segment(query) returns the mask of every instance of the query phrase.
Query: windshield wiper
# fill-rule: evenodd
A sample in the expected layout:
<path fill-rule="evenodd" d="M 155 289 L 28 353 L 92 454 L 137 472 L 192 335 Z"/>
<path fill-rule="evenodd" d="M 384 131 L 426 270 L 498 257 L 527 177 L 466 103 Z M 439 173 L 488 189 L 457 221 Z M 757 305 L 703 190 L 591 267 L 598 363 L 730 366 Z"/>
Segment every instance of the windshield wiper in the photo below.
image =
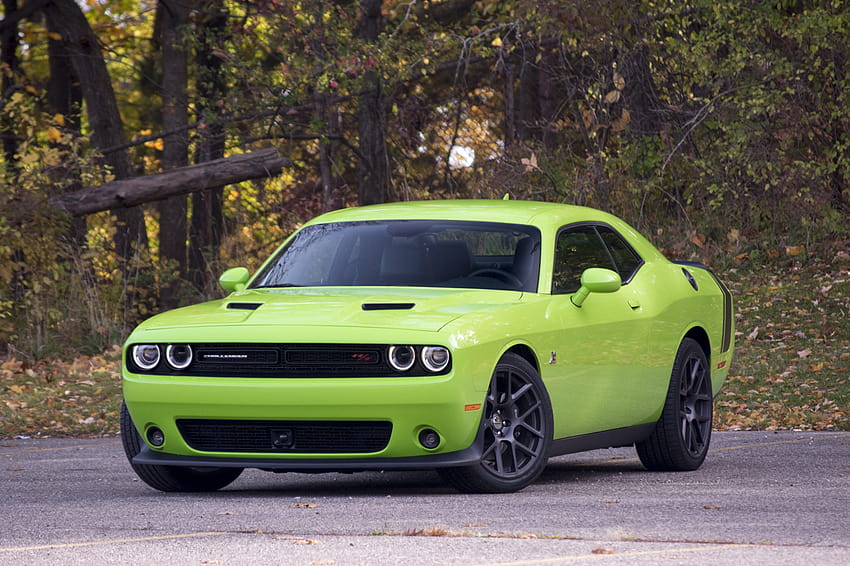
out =
<path fill-rule="evenodd" d="M 277 284 L 260 285 L 251 287 L 251 289 L 258 289 L 279 288 L 285 288 L 302 287 L 302 285 L 295 284 L 289 283 L 275 283 Z"/>

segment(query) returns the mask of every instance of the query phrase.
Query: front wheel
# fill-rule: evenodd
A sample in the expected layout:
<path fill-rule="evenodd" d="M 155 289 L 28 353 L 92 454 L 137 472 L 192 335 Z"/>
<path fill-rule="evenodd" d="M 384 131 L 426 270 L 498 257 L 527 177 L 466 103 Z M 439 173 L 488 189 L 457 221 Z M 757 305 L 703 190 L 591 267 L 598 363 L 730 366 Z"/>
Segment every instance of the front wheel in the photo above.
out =
<path fill-rule="evenodd" d="M 641 462 L 647 469 L 657 471 L 688 471 L 698 469 L 705 459 L 709 446 L 712 427 L 713 405 L 710 370 L 705 352 L 696 341 L 686 338 L 680 346 L 675 359 L 665 406 L 652 434 L 648 439 L 635 444 Z"/>
<path fill-rule="evenodd" d="M 150 486 L 161 491 L 170 492 L 196 492 L 215 491 L 228 485 L 238 478 L 242 472 L 243 468 L 227 468 L 183 467 L 139 464 L 133 463 L 133 458 L 140 453 L 143 441 L 134 424 L 125 403 L 121 403 L 120 424 L 122 442 L 125 453 L 133 469 L 141 480 Z"/>
<path fill-rule="evenodd" d="M 496 366 L 484 404 L 479 439 L 482 444 L 482 455 L 479 462 L 470 466 L 438 470 L 442 477 L 459 491 L 474 493 L 504 493 L 518 491 L 533 482 L 543 470 L 546 464 L 552 436 L 553 420 L 550 400 L 544 384 L 531 364 L 520 356 L 508 352 Z"/>

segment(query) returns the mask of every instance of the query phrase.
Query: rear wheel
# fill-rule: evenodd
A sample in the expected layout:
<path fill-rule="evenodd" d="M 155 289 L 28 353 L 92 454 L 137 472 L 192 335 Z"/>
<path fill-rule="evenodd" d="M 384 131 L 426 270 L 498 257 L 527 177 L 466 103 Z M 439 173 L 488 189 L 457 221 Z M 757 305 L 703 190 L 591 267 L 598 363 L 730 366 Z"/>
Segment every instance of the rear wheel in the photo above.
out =
<path fill-rule="evenodd" d="M 495 369 L 484 404 L 479 439 L 482 444 L 482 455 L 479 462 L 470 466 L 440 470 L 441 476 L 456 489 L 466 492 L 500 493 L 517 491 L 532 483 L 540 474 L 546 465 L 552 434 L 552 412 L 550 399 L 543 383 L 533 366 L 520 356 L 509 353 L 504 356 Z"/>
<path fill-rule="evenodd" d="M 244 469 L 236 468 L 182 467 L 139 464 L 133 463 L 133 458 L 140 453 L 143 441 L 131 419 L 125 403 L 122 403 L 120 418 L 121 437 L 125 453 L 133 469 L 141 480 L 153 488 L 168 492 L 194 492 L 215 491 L 228 485 L 238 478 Z"/>
<path fill-rule="evenodd" d="M 646 440 L 635 444 L 641 462 L 647 469 L 658 471 L 688 471 L 698 469 L 705 459 L 709 446 L 712 427 L 713 399 L 711 388 L 710 370 L 705 352 L 696 341 L 686 338 L 679 347 L 674 364 L 665 405 L 660 418 L 651 436 Z"/>

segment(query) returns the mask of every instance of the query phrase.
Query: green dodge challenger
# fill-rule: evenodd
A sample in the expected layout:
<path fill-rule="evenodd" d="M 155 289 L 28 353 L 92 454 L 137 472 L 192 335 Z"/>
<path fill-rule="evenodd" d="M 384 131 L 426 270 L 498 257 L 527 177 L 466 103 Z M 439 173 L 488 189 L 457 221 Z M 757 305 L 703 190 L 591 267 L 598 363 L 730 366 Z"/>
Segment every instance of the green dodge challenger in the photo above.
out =
<path fill-rule="evenodd" d="M 731 294 L 702 264 L 670 261 L 624 221 L 595 209 L 539 202 L 460 200 L 398 203 L 339 210 L 313 219 L 292 235 L 254 275 L 239 267 L 224 272 L 219 282 L 230 293 L 226 298 L 158 314 L 136 327 L 123 348 L 122 441 L 131 466 L 144 482 L 162 491 L 202 491 L 223 488 L 248 467 L 280 472 L 436 469 L 449 484 L 464 492 L 512 492 L 526 487 L 540 475 L 549 457 L 604 447 L 634 445 L 644 466 L 651 470 L 696 470 L 709 449 L 714 398 L 727 375 L 733 352 L 734 320 Z"/>

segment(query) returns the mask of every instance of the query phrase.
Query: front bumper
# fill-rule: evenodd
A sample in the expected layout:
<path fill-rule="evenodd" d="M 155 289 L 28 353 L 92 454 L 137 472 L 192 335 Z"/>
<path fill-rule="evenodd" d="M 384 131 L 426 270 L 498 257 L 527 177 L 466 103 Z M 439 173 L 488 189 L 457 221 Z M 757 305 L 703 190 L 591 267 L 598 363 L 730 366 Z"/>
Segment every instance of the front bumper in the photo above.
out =
<path fill-rule="evenodd" d="M 133 462 L 140 464 L 233 467 L 251 467 L 279 470 L 413 469 L 463 465 L 477 460 L 480 455 L 475 451 L 474 442 L 480 427 L 481 409 L 485 393 L 472 388 L 473 380 L 456 378 L 453 372 L 443 376 L 398 378 L 317 379 L 219 378 L 138 375 L 124 372 L 124 397 L 134 424 L 147 444 Z M 255 447 L 225 451 L 203 448 L 183 437 L 186 422 L 211 422 L 211 434 L 219 423 L 261 423 L 280 423 L 280 430 L 292 431 L 291 423 L 351 425 L 352 429 L 365 422 L 390 423 L 391 429 L 385 447 L 366 453 L 349 450 L 323 450 L 319 453 L 300 449 L 297 431 L 294 445 L 275 450 L 270 439 L 267 450 Z M 429 449 L 420 444 L 420 433 L 428 428 L 440 436 L 439 446 Z M 147 443 L 148 432 L 153 426 L 163 432 L 164 443 L 157 447 Z"/>
<path fill-rule="evenodd" d="M 406 470 L 421 470 L 472 465 L 481 461 L 481 450 L 478 442 L 468 448 L 457 452 L 410 457 L 384 458 L 313 459 L 300 459 L 296 460 L 276 458 L 185 456 L 156 452 L 147 446 L 143 447 L 140 453 L 133 458 L 133 463 L 137 465 L 157 465 L 195 467 L 205 467 L 256 468 L 268 471 L 281 472 L 344 472 Z"/>

